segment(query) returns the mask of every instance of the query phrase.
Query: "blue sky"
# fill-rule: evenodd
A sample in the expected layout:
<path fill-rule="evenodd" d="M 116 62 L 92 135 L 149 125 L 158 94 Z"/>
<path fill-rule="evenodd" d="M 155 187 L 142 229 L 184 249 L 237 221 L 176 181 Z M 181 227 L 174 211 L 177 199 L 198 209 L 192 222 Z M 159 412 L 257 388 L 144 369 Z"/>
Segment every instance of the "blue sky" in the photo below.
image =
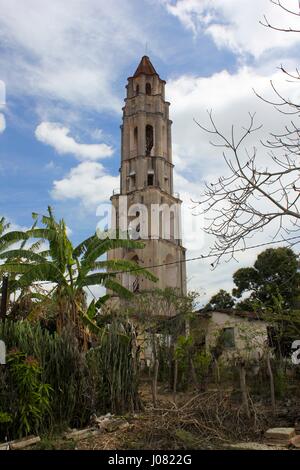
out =
<path fill-rule="evenodd" d="M 264 93 L 269 93 L 269 78 L 281 80 L 276 66 L 283 62 L 292 67 L 297 65 L 299 38 L 268 31 L 258 24 L 264 13 L 276 24 L 292 21 L 267 0 L 112 0 L 108 2 L 101 0 L 8 0 L 0 0 L 0 79 L 6 84 L 6 103 L 0 110 L 5 119 L 5 127 L 0 123 L 0 161 L 1 213 L 18 226 L 30 226 L 32 211 L 43 213 L 50 204 L 59 217 L 64 217 L 71 231 L 73 241 L 77 242 L 95 230 L 97 205 L 108 200 L 114 187 L 118 187 L 118 172 L 120 156 L 120 134 L 121 114 L 127 77 L 133 74 L 142 55 L 147 52 L 160 76 L 167 81 L 167 97 L 171 102 L 171 117 L 173 121 L 173 149 L 176 168 L 175 183 L 186 205 L 199 194 L 202 183 L 221 174 L 224 170 L 221 157 L 209 144 L 208 139 L 193 122 L 194 117 L 204 122 L 206 109 L 212 108 L 219 123 L 226 128 L 232 122 L 241 126 L 246 119 L 248 111 L 256 111 L 265 124 L 264 132 L 281 125 L 280 117 L 274 117 L 269 108 L 253 96 L 252 87 Z M 232 271 L 253 261 L 255 253 L 246 253 L 239 258 L 240 264 L 223 264 L 211 275 L 208 264 L 194 264 L 188 267 L 189 287 L 210 294 L 219 287 L 230 288 Z M 189 257 L 209 251 L 210 239 L 200 235 L 186 241 Z M 258 242 L 269 238 L 268 232 L 258 235 Z M 287 0 L 288 6 L 297 7 L 297 0 Z"/>

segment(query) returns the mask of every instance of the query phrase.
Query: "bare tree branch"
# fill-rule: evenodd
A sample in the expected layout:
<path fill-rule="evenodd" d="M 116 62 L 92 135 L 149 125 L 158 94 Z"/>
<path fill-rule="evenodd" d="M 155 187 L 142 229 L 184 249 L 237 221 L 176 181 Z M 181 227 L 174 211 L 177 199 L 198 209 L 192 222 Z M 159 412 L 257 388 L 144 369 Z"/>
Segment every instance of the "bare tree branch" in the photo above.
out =
<path fill-rule="evenodd" d="M 275 26 L 270 23 L 265 15 L 264 16 L 264 21 L 260 21 L 260 24 L 265 27 L 278 31 L 290 33 L 299 33 L 300 31 L 300 30 L 289 27 L 287 28 Z M 299 18 L 300 18 L 300 1 L 298 1 L 298 11 L 294 11 L 288 8 L 279 0 L 270 0 L 270 2 L 281 9 L 281 10 Z"/>
<path fill-rule="evenodd" d="M 247 240 L 263 230 L 267 225 L 275 223 L 274 238 L 281 236 L 283 241 L 292 233 L 299 233 L 300 227 L 300 116 L 300 104 L 283 95 L 271 80 L 271 88 L 274 94 L 274 100 L 268 100 L 254 91 L 257 97 L 272 106 L 274 110 L 288 116 L 293 114 L 293 119 L 287 123 L 281 133 L 271 133 L 264 141 L 260 140 L 260 153 L 256 146 L 247 147 L 247 139 L 263 127 L 255 124 L 255 114 L 249 114 L 249 121 L 247 126 L 242 128 L 238 133 L 232 125 L 230 136 L 226 136 L 218 127 L 213 116 L 212 111 L 208 111 L 209 125 L 205 126 L 194 120 L 198 126 L 212 137 L 211 144 L 215 147 L 222 150 L 222 156 L 227 168 L 226 176 L 221 176 L 214 182 L 206 183 L 203 193 L 197 202 L 208 224 L 204 228 L 207 233 L 215 236 L 215 242 L 210 252 L 216 255 L 217 261 L 225 254 L 230 254 L 232 258 L 236 249 L 247 246 Z M 292 84 L 300 85 L 300 74 L 297 68 L 295 73 L 290 73 L 281 64 L 280 69 Z M 281 0 L 270 0 L 273 4 L 288 13 L 300 18 L 300 3 L 298 12 L 289 10 Z M 266 168 L 262 168 L 260 161 L 261 156 L 269 158 Z M 265 25 L 273 29 L 286 30 L 272 26 L 265 17 Z M 287 29 L 289 32 L 298 30 Z"/>

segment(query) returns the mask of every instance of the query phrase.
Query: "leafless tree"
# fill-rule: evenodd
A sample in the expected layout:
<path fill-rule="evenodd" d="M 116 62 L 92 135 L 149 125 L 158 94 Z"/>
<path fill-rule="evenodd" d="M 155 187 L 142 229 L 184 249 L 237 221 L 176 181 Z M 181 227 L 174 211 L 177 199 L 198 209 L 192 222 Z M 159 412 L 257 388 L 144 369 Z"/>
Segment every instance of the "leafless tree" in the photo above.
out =
<path fill-rule="evenodd" d="M 215 182 L 207 183 L 205 189 L 198 202 L 208 222 L 205 228 L 206 232 L 215 236 L 215 242 L 211 251 L 216 254 L 218 260 L 222 255 L 230 253 L 233 257 L 236 249 L 247 246 L 247 240 L 270 223 L 275 222 L 276 228 L 274 234 L 274 238 L 285 240 L 297 235 L 300 228 L 300 121 L 300 103 L 283 95 L 271 80 L 274 99 L 270 101 L 255 93 L 260 98 L 282 114 L 286 115 L 287 123 L 282 133 L 271 133 L 265 141 L 260 141 L 261 147 L 268 156 L 268 163 L 266 168 L 259 159 L 260 155 L 256 146 L 246 146 L 250 135 L 261 129 L 262 125 L 255 125 L 255 114 L 249 114 L 249 123 L 238 133 L 232 125 L 231 136 L 227 136 L 217 127 L 213 114 L 209 112 L 209 124 L 208 128 L 197 122 L 200 128 L 212 135 L 211 144 L 221 149 L 227 168 L 227 174 L 218 178 Z M 293 73 L 288 72 L 282 65 L 281 70 L 289 82 L 293 82 L 300 86 L 300 73 L 298 69 Z M 275 6 L 299 18 L 300 28 L 300 1 L 298 11 L 289 10 L 280 0 L 270 0 Z M 266 17 L 262 23 L 265 27 L 290 33 L 300 33 L 300 29 L 283 28 L 271 25 Z"/>

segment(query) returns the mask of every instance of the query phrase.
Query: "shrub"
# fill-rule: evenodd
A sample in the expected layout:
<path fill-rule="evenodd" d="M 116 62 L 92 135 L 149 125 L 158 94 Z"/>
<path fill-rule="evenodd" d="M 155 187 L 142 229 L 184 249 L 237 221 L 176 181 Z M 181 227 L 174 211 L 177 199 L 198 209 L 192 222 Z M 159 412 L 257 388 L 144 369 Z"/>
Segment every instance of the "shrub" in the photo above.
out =
<path fill-rule="evenodd" d="M 205 351 L 199 351 L 194 354 L 193 360 L 197 376 L 200 382 L 207 380 L 208 375 L 209 373 L 212 360 L 211 354 Z"/>
<path fill-rule="evenodd" d="M 175 347 L 174 356 L 177 361 L 178 365 L 178 388 L 183 390 L 187 388 L 187 387 L 190 382 L 190 367 L 191 351 L 193 344 L 193 340 L 191 336 L 187 337 L 183 336 L 179 336 L 176 343 Z"/>
<path fill-rule="evenodd" d="M 51 405 L 51 412 L 43 422 L 43 429 L 53 425 L 61 427 L 66 426 L 80 426 L 85 424 L 94 410 L 89 388 L 89 373 L 85 359 L 80 350 L 72 328 L 65 328 L 60 335 L 56 333 L 52 334 L 38 323 L 34 324 L 26 321 L 13 322 L 6 320 L 4 324 L 0 322 L 0 336 L 5 342 L 8 349 L 16 348 L 27 356 L 35 356 L 41 368 L 41 380 L 43 384 L 49 384 L 53 390 Z"/>
<path fill-rule="evenodd" d="M 287 391 L 287 378 L 285 373 L 282 367 L 275 367 L 274 382 L 275 388 L 275 392 L 276 396 L 280 399 L 284 398 L 285 395 Z"/>
<path fill-rule="evenodd" d="M 138 393 L 139 365 L 138 349 L 136 342 L 135 329 L 131 322 L 124 321 L 122 322 L 115 320 L 111 324 L 104 327 L 99 346 L 89 351 L 87 355 L 87 361 L 90 371 L 93 384 L 96 408 L 114 413 L 122 413 L 125 411 L 135 411 L 141 409 L 141 404 Z"/>
<path fill-rule="evenodd" d="M 92 413 L 103 413 L 109 411 L 116 413 L 139 410 L 141 406 L 138 393 L 139 364 L 135 330 L 132 324 L 128 321 L 113 320 L 110 325 L 104 327 L 98 341 L 98 346 L 85 353 L 81 352 L 76 337 L 72 328 L 65 328 L 59 335 L 42 328 L 40 324 L 32 324 L 26 321 L 12 322 L 6 319 L 5 323 L 0 323 L 0 338 L 4 340 L 8 349 L 15 348 L 9 356 L 8 365 L 0 371 L 0 396 L 1 412 L 10 414 L 13 419 L 13 426 L 7 422 L 0 427 L 2 434 L 8 429 L 11 438 L 31 432 L 43 432 L 68 426 L 81 427 L 88 422 Z"/>
<path fill-rule="evenodd" d="M 41 379 L 42 370 L 39 365 L 37 360 L 32 356 L 27 356 L 15 349 L 9 353 L 7 362 L 12 388 L 17 397 L 17 403 L 11 403 L 8 407 L 16 406 L 13 416 L 12 425 L 20 437 L 32 433 L 37 433 L 41 423 L 45 415 L 50 412 L 50 397 L 52 390 L 49 384 L 43 383 Z"/>
<path fill-rule="evenodd" d="M 9 427 L 13 420 L 11 415 L 9 413 L 0 411 L 0 438 L 4 437 L 4 438 L 8 435 L 9 431 Z"/>

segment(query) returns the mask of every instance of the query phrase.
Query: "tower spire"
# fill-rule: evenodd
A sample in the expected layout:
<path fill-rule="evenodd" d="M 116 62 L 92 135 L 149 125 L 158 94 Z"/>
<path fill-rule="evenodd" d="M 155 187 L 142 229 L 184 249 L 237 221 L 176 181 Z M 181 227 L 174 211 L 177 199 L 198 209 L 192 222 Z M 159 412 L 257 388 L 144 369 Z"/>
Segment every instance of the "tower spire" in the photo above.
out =
<path fill-rule="evenodd" d="M 148 56 L 146 55 L 144 55 L 141 60 L 137 68 L 133 77 L 136 77 L 142 74 L 149 75 L 158 75 Z"/>

